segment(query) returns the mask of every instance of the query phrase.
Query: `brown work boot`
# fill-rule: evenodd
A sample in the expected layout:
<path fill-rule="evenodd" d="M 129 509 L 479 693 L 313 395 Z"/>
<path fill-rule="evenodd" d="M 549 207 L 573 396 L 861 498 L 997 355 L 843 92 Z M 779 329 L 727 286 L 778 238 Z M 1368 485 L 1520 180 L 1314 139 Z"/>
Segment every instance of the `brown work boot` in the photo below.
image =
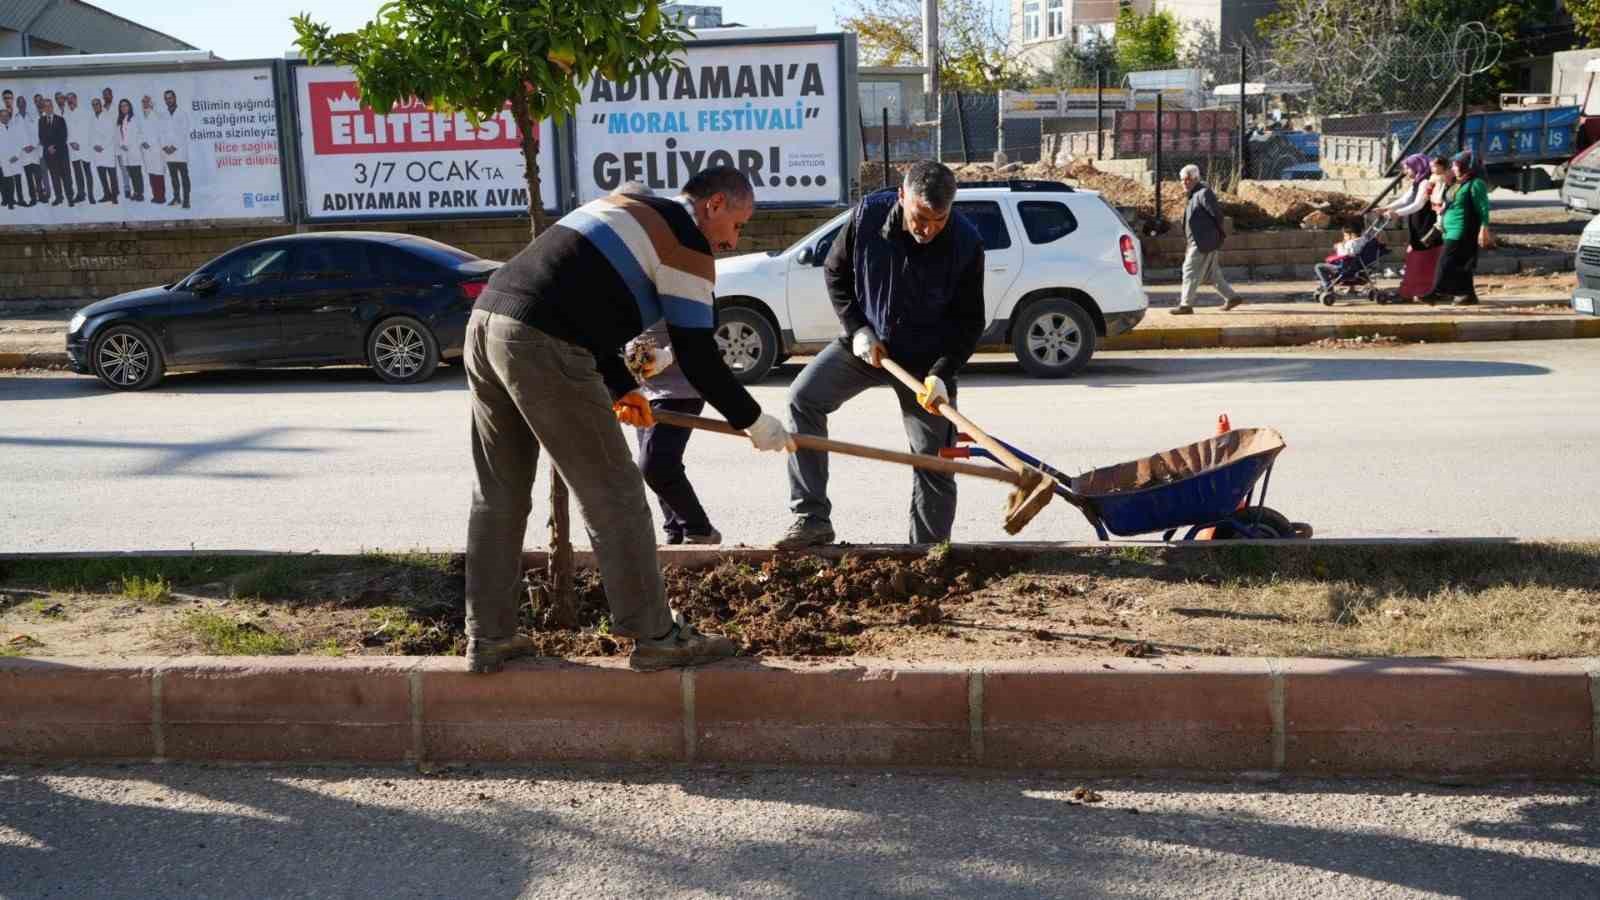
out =
<path fill-rule="evenodd" d="M 469 639 L 466 655 L 468 671 L 474 673 L 492 673 L 500 671 L 505 661 L 518 657 L 532 654 L 536 648 L 532 638 L 522 634 L 517 634 L 507 638 L 475 638 Z"/>
<path fill-rule="evenodd" d="M 736 654 L 737 648 L 732 640 L 722 636 L 703 634 L 674 614 L 672 628 L 665 637 L 654 639 L 638 639 L 629 660 L 630 667 L 639 671 L 654 671 L 668 668 L 695 666 L 731 657 Z"/>

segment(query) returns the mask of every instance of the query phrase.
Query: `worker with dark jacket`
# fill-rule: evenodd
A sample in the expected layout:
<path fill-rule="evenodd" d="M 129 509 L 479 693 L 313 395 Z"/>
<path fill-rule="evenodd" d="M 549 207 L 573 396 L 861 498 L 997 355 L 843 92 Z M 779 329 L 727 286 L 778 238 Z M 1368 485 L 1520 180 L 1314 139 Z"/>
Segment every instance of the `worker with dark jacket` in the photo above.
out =
<path fill-rule="evenodd" d="M 803 370 L 789 391 L 790 427 L 797 434 L 827 436 L 827 416 L 872 385 L 888 385 L 895 391 L 912 453 L 931 455 L 954 444 L 955 428 L 937 412 L 937 403 L 954 401 L 957 375 L 973 353 L 984 328 L 984 248 L 976 227 L 953 208 L 957 182 L 948 167 L 926 160 L 911 167 L 898 191 L 881 191 L 863 199 L 832 243 L 824 268 L 828 293 L 844 331 Z M 827 492 L 828 458 L 824 452 L 798 451 L 790 459 L 791 510 L 797 517 L 777 547 L 791 550 L 835 541 Z M 956 512 L 957 486 L 951 475 L 916 469 L 914 473 L 909 541 L 917 545 L 949 540 Z M 881 368 L 885 355 L 923 380 L 923 391 L 912 392 Z"/>
<path fill-rule="evenodd" d="M 589 530 L 610 609 L 612 633 L 636 639 L 631 664 L 641 670 L 696 664 L 732 655 L 736 648 L 728 638 L 699 633 L 668 607 L 642 478 L 617 423 L 649 428 L 654 418 L 621 354 L 624 344 L 663 318 L 680 368 L 688 382 L 759 450 L 793 449 L 788 433 L 775 417 L 765 414 L 724 364 L 713 335 L 714 250 L 733 250 L 754 208 L 754 191 L 746 175 L 730 167 L 712 167 L 691 177 L 678 197 L 607 196 L 576 209 L 550 227 L 492 276 L 468 319 L 464 355 L 471 401 L 472 445 L 476 479 L 468 528 L 466 569 L 467 661 L 469 671 L 493 672 L 507 659 L 533 651 L 533 640 L 517 632 L 522 552 L 537 459 L 542 449 L 570 487 Z"/>

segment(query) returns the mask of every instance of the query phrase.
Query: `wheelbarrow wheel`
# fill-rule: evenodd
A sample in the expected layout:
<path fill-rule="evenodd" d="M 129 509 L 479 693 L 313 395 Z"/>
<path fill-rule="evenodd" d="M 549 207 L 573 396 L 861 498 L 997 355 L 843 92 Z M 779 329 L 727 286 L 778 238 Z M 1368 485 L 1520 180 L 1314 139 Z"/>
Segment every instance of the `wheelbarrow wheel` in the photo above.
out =
<path fill-rule="evenodd" d="M 1249 539 L 1255 537 L 1266 539 L 1293 539 L 1298 537 L 1298 531 L 1286 516 L 1271 508 L 1265 507 L 1251 507 L 1236 514 L 1234 518 L 1256 532 L 1256 535 L 1247 534 L 1239 530 L 1231 520 L 1218 524 L 1215 528 L 1213 540 Z"/>

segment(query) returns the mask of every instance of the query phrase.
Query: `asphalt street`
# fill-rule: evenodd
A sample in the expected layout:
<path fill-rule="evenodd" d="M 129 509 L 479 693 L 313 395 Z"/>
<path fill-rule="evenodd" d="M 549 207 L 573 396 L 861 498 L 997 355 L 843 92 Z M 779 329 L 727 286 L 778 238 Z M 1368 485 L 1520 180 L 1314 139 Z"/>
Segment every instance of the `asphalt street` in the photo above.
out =
<path fill-rule="evenodd" d="M 1318 536 L 1596 537 L 1600 516 L 1592 486 L 1600 481 L 1600 416 L 1595 413 L 1600 363 L 1594 341 L 1545 341 L 1322 350 L 1105 353 L 1073 381 L 1037 381 L 997 356 L 979 364 L 961 380 L 960 408 L 991 431 L 1069 472 L 1133 459 L 1208 436 L 1224 411 L 1236 427 L 1274 426 L 1288 441 L 1271 481 L 1269 504 L 1316 527 Z M 0 552 L 189 549 L 344 551 L 463 547 L 471 479 L 464 380 L 453 366 L 422 386 L 386 387 L 362 369 L 174 375 L 152 393 L 114 395 L 89 378 L 60 373 L 0 376 Z M 727 543 L 769 544 L 787 527 L 788 488 L 782 456 L 756 453 L 742 440 L 704 433 L 689 448 L 690 472 Z M 904 469 L 876 462 L 836 459 L 833 466 L 834 521 L 841 541 L 904 541 L 911 477 Z M 833 417 L 834 438 L 897 448 L 905 442 L 896 406 L 887 388 L 858 397 Z M 985 481 L 964 482 L 955 540 L 1003 540 L 1004 485 Z M 1088 540 L 1093 534 L 1077 512 L 1055 503 L 1020 536 L 1036 540 Z M 764 408 L 781 414 L 797 365 L 788 365 L 754 391 Z M 541 474 L 529 547 L 543 543 L 546 481 Z"/>
<path fill-rule="evenodd" d="M 1591 898 L 1600 879 L 1600 787 L 1584 784 L 1510 784 L 1456 787 L 1393 781 L 1088 781 L 1044 775 L 976 777 L 937 773 L 783 769 L 554 767 L 445 771 L 426 776 L 406 769 L 132 767 L 0 768 L 0 894 L 10 898 L 511 897 L 1258 897 L 1359 898 L 1436 897 Z M 1082 783 L 1101 796 L 1100 803 L 1074 803 L 1071 792 Z"/>

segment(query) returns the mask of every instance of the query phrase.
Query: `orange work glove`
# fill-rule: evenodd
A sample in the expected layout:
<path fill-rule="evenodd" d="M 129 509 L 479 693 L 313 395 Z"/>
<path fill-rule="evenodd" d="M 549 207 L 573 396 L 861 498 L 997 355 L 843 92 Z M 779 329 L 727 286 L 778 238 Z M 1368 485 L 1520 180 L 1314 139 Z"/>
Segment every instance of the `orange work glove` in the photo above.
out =
<path fill-rule="evenodd" d="M 624 424 L 639 428 L 646 428 L 653 427 L 655 422 L 649 402 L 638 391 L 631 391 L 625 395 L 613 404 L 613 411 L 619 421 Z"/>

